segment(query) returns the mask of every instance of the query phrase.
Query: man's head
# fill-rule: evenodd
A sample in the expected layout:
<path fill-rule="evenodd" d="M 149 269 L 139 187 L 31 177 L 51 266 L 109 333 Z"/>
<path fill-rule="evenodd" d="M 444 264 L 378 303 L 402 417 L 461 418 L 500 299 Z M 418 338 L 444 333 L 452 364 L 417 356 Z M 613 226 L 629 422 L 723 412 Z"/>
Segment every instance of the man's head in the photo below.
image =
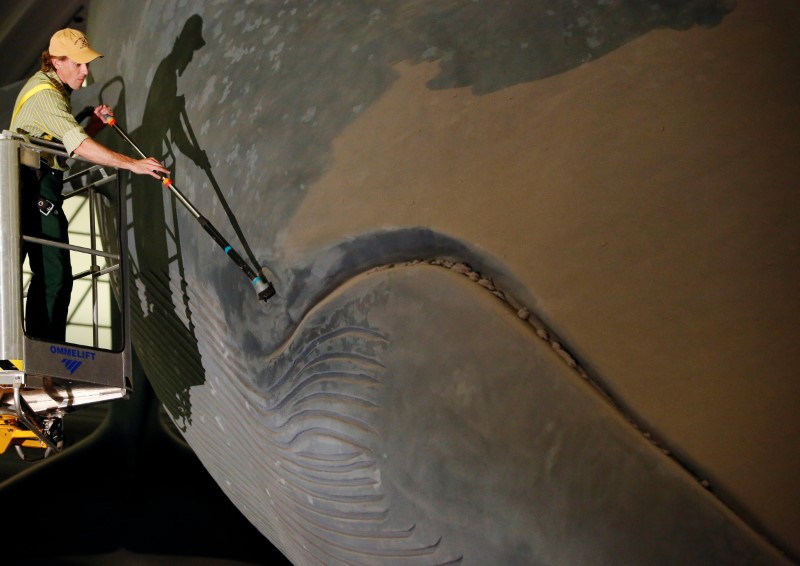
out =
<path fill-rule="evenodd" d="M 92 49 L 86 37 L 82 32 L 69 28 L 57 31 L 51 38 L 48 50 L 42 53 L 42 71 L 55 70 L 62 82 L 73 90 L 79 89 L 88 74 L 88 64 L 95 59 L 104 56 Z"/>
<path fill-rule="evenodd" d="M 98 52 L 93 50 L 90 45 L 88 40 L 83 33 L 74 29 L 68 28 L 57 31 L 51 38 L 48 51 L 53 58 L 67 57 L 79 64 L 87 64 L 97 58 L 103 56 Z"/>
<path fill-rule="evenodd" d="M 182 30 L 176 39 L 173 49 L 173 52 L 176 56 L 177 63 L 176 67 L 179 75 L 182 75 L 193 58 L 194 51 L 198 50 L 203 47 L 206 43 L 202 35 L 202 29 L 203 23 L 202 19 L 199 15 L 195 14 L 188 18 Z"/>

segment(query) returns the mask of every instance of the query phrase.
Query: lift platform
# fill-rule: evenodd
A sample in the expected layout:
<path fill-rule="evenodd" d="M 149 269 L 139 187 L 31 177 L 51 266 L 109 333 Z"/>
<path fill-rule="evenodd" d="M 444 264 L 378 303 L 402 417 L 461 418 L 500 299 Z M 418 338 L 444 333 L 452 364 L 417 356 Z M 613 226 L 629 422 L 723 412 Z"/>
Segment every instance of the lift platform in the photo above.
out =
<path fill-rule="evenodd" d="M 89 246 L 68 245 L 36 238 L 20 233 L 20 167 L 39 168 L 42 158 L 48 154 L 69 158 L 61 144 L 4 131 L 0 135 L 0 454 L 13 445 L 25 460 L 30 448 L 43 449 L 42 457 L 63 448 L 63 416 L 86 405 L 127 397 L 132 377 L 129 320 L 126 199 L 116 171 L 75 160 L 65 180 L 64 199 L 85 199 L 81 206 L 88 206 L 89 226 L 80 228 L 88 238 Z M 73 275 L 74 280 L 90 280 L 91 328 L 79 342 L 51 342 L 26 334 L 23 317 L 24 290 L 21 251 L 25 242 L 68 249 L 76 266 L 76 257 L 88 258 L 88 269 Z M 99 318 L 102 309 L 112 309 L 110 336 L 101 344 Z M 99 286 L 102 282 L 112 289 L 110 304 L 101 304 Z"/>

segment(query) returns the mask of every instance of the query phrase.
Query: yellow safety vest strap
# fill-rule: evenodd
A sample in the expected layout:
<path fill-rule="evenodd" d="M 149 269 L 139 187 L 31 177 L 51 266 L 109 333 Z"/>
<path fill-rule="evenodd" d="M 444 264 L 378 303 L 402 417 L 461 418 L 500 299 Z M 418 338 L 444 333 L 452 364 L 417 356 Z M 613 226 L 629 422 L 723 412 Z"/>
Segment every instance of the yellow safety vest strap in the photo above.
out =
<path fill-rule="evenodd" d="M 15 108 L 12 115 L 12 122 L 26 101 L 35 94 L 46 89 L 57 90 L 55 87 L 48 83 L 42 83 L 32 88 L 22 96 Z"/>

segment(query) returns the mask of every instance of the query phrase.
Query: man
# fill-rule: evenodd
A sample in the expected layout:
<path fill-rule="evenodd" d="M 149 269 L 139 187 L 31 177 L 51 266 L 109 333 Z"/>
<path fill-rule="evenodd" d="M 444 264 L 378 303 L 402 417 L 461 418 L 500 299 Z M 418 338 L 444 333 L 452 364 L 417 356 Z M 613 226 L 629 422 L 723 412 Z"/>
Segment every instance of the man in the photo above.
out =
<path fill-rule="evenodd" d="M 52 36 L 48 50 L 42 53 L 41 68 L 23 87 L 16 101 L 10 130 L 61 142 L 70 156 L 76 155 L 91 162 L 157 178 L 170 172 L 154 158 L 135 159 L 108 149 L 91 138 L 103 128 L 106 117 L 114 115 L 112 109 L 105 105 L 97 106 L 85 131 L 72 115 L 70 96 L 73 91 L 80 89 L 89 71 L 89 62 L 103 55 L 92 49 L 83 32 L 72 29 L 62 29 Z M 32 275 L 26 306 L 26 332 L 35 337 L 55 341 L 65 341 L 67 314 L 72 286 L 72 277 L 69 251 L 55 247 L 26 244 L 22 254 L 28 253 Z M 63 174 L 67 167 L 51 155 L 38 171 L 21 167 L 22 227 L 25 234 L 64 243 L 68 242 L 67 221 L 61 208 L 62 200 L 61 194 Z"/>

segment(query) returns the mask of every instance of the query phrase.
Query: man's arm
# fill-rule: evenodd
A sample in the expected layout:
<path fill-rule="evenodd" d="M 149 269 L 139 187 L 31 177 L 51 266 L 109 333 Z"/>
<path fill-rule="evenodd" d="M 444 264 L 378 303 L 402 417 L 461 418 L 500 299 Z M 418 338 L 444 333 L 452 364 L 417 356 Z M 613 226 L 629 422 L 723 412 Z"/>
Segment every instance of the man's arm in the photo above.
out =
<path fill-rule="evenodd" d="M 153 157 L 149 157 L 145 159 L 134 159 L 109 149 L 90 138 L 87 138 L 81 142 L 79 146 L 74 150 L 74 154 L 95 164 L 114 167 L 120 169 L 125 169 L 137 174 L 146 174 L 158 179 L 164 176 L 169 176 L 169 171 L 164 166 Z"/>

